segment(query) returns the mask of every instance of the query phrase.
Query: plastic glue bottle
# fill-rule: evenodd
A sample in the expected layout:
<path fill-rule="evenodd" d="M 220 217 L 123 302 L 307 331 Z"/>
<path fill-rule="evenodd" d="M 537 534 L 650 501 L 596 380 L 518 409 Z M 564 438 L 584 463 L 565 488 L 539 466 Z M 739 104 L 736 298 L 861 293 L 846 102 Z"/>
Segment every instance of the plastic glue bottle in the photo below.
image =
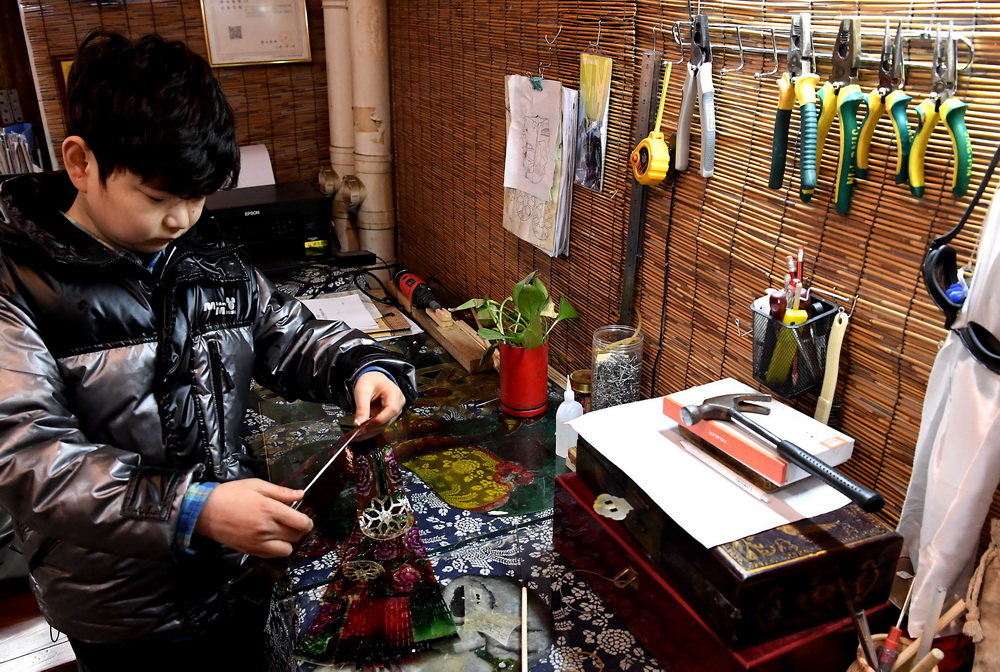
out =
<path fill-rule="evenodd" d="M 571 427 L 567 423 L 583 414 L 583 406 L 575 400 L 574 393 L 570 384 L 570 379 L 567 375 L 567 382 L 564 394 L 564 400 L 559 406 L 556 413 L 556 455 L 563 458 L 568 456 L 569 449 L 577 444 L 578 433 Z"/>

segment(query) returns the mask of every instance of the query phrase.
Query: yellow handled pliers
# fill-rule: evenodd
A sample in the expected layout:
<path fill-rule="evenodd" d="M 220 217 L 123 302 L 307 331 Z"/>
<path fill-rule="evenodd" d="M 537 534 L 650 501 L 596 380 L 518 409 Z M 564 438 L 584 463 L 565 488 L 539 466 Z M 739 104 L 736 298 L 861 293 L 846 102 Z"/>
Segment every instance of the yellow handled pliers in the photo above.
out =
<path fill-rule="evenodd" d="M 897 24 L 894 46 L 890 47 L 890 34 L 889 21 L 886 20 L 885 31 L 879 67 L 879 87 L 871 91 L 867 99 L 867 113 L 862 123 L 858 143 L 856 172 L 858 178 L 866 178 L 868 173 L 871 141 L 876 126 L 882 114 L 888 112 L 894 129 L 897 151 L 895 175 L 895 181 L 898 185 L 908 180 L 908 166 L 912 137 L 907 117 L 907 107 L 911 98 L 901 90 L 905 79 L 901 22 Z"/>
<path fill-rule="evenodd" d="M 824 84 L 817 94 L 821 104 L 817 138 L 817 167 L 820 166 L 825 139 L 835 117 L 840 119 L 840 148 L 835 189 L 835 204 L 838 213 L 845 214 L 849 211 L 855 176 L 855 160 L 858 133 L 857 120 L 858 108 L 865 98 L 855 80 L 860 59 L 859 38 L 854 19 L 847 18 L 841 21 L 832 54 L 833 68 L 830 80 Z"/>
<path fill-rule="evenodd" d="M 911 149 L 909 164 L 910 189 L 912 194 L 919 197 L 924 196 L 924 161 L 929 139 L 938 121 L 943 119 L 952 141 L 953 157 L 952 195 L 959 199 L 967 193 L 971 176 L 972 150 L 970 137 L 966 126 L 965 115 L 967 104 L 954 96 L 957 89 L 957 47 L 950 24 L 946 41 L 942 39 L 939 24 L 936 35 L 932 79 L 932 90 L 930 96 L 917 107 L 919 121 Z"/>
<path fill-rule="evenodd" d="M 810 24 L 810 15 L 805 12 L 792 17 L 787 58 L 788 70 L 777 82 L 779 93 L 772 146 L 772 157 L 769 184 L 770 189 L 780 189 L 783 183 L 788 141 L 789 126 L 794 102 L 798 102 L 800 117 L 800 199 L 804 202 L 810 201 L 816 185 L 817 100 L 816 87 L 819 78 L 814 72 L 814 55 Z"/>

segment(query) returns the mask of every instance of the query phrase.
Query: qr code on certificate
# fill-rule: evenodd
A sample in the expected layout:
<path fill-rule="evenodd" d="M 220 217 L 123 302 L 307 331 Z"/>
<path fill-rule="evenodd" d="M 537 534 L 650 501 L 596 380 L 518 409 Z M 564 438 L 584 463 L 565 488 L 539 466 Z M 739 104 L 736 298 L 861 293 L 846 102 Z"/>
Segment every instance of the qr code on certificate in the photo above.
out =
<path fill-rule="evenodd" d="M 242 39 L 242 26 L 229 26 L 229 39 L 233 40 L 238 39 Z"/>

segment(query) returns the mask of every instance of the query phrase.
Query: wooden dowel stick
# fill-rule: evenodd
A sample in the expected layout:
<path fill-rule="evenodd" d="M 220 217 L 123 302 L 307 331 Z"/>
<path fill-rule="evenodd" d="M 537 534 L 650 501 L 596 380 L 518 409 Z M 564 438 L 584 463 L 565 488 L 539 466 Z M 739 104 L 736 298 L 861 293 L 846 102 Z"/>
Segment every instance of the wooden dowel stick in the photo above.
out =
<path fill-rule="evenodd" d="M 921 637 L 916 639 L 911 645 L 901 652 L 893 666 L 893 670 L 900 670 L 904 668 L 905 664 L 916 656 L 921 639 L 925 636 L 930 636 L 932 640 L 942 629 L 962 614 L 966 608 L 966 604 L 964 599 L 960 599 L 943 615 L 938 620 L 932 632 L 928 633 L 925 625 L 925 633 Z"/>
<path fill-rule="evenodd" d="M 944 657 L 944 653 L 940 649 L 932 648 L 929 653 L 912 668 L 911 668 L 910 672 L 931 672 Z"/>

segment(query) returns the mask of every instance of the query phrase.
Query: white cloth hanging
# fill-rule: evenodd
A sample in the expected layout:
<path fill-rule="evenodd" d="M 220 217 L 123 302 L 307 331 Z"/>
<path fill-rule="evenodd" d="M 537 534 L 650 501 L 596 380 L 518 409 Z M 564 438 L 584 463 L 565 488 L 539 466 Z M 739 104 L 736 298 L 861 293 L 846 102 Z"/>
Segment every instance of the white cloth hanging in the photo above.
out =
<path fill-rule="evenodd" d="M 903 556 L 909 556 L 916 570 L 909 612 L 909 634 L 914 637 L 923 635 L 928 606 L 938 585 L 950 590 L 945 606 L 964 596 L 974 567 L 979 537 L 1000 479 L 1000 377 L 973 358 L 955 332 L 950 332 L 935 360 L 928 383 L 911 478 L 897 530 L 904 536 Z M 984 221 L 974 275 L 967 299 L 953 327 L 962 327 L 970 321 L 977 322 L 1000 337 L 1000 264 L 996 263 L 1000 247 L 1000 198 L 994 198 Z"/>

